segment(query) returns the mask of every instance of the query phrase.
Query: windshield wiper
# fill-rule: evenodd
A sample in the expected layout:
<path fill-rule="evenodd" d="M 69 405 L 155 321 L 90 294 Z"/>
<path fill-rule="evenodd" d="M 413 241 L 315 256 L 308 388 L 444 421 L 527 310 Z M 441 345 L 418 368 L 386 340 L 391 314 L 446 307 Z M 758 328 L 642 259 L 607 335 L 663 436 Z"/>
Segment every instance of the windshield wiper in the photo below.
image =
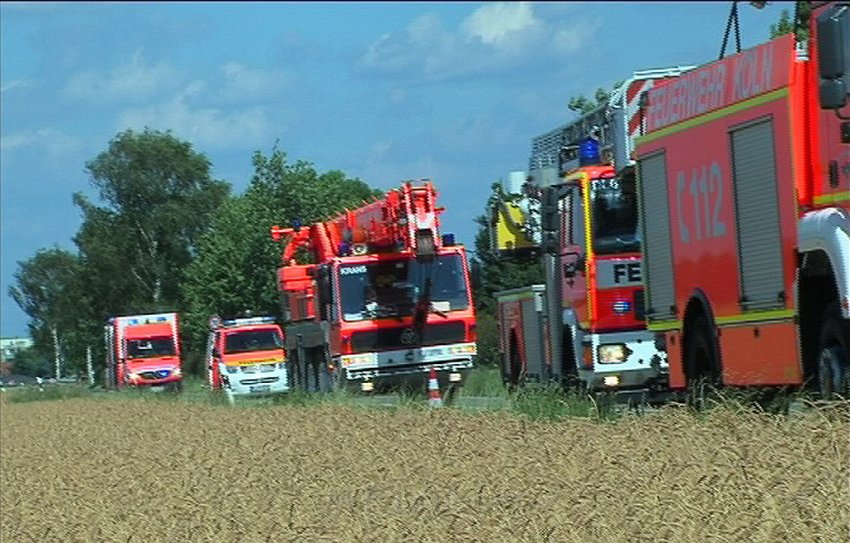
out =
<path fill-rule="evenodd" d="M 436 308 L 432 302 L 429 309 L 432 313 L 436 314 L 444 318 L 448 318 L 449 315 L 445 312 L 441 310 Z"/>

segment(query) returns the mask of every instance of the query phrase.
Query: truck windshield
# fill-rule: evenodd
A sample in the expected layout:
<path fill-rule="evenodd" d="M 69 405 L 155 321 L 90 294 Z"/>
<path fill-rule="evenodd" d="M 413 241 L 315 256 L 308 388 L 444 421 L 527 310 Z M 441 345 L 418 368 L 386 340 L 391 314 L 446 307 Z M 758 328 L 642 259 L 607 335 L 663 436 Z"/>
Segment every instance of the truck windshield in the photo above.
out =
<path fill-rule="evenodd" d="M 131 339 L 127 340 L 127 353 L 130 358 L 147 358 L 165 356 L 172 356 L 176 354 L 174 342 L 171 338 L 166 337 L 162 338 L 138 339 Z"/>
<path fill-rule="evenodd" d="M 592 237 L 593 249 L 596 254 L 611 254 L 640 251 L 641 245 L 639 235 L 636 191 L 634 174 L 621 177 L 592 180 L 590 184 L 590 196 L 592 211 Z"/>
<path fill-rule="evenodd" d="M 432 278 L 431 298 L 433 311 L 441 312 L 467 309 L 469 303 L 463 263 L 459 255 L 441 255 L 431 264 L 421 264 L 413 260 L 393 260 L 363 264 L 344 265 L 339 268 L 339 284 L 343 319 L 347 321 L 358 321 L 382 317 L 408 316 L 413 314 L 417 301 L 422 294 L 428 277 Z"/>
<path fill-rule="evenodd" d="M 282 341 L 278 332 L 274 330 L 255 330 L 251 331 L 243 331 L 230 333 L 225 336 L 225 354 L 276 349 L 282 348 Z"/>

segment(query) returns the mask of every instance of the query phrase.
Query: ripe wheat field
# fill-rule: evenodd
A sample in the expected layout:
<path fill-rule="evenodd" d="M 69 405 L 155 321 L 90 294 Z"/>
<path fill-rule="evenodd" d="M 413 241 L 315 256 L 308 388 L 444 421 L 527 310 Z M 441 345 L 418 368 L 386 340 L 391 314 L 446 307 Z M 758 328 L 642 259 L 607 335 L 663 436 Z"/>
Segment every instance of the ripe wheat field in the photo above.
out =
<path fill-rule="evenodd" d="M 235 407 L 133 399 L 76 398 L 50 402 L 0 404 L 0 542 L 178 542 L 353 541 L 376 542 L 516 541 L 589 542 L 841 542 L 850 541 L 850 460 L 847 412 L 810 411 L 787 418 L 723 407 L 699 416 L 677 407 L 648 416 L 629 416 L 606 422 L 577 419 L 536 423 L 516 414 L 417 409 L 384 410 L 335 405 Z"/>

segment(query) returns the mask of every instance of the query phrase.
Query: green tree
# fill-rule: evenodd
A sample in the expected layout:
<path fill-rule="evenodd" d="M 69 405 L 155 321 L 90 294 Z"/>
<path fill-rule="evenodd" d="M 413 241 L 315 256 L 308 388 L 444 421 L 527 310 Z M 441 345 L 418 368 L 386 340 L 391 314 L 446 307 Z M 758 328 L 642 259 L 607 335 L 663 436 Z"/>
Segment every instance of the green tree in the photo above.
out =
<path fill-rule="evenodd" d="M 611 97 L 611 92 L 599 86 L 595 92 L 592 100 L 583 95 L 573 96 L 568 102 L 568 109 L 575 112 L 579 115 L 584 115 L 607 103 Z M 622 80 L 615 83 L 612 88 L 617 89 L 623 82 Z"/>
<path fill-rule="evenodd" d="M 778 22 L 771 25 L 769 30 L 770 38 L 772 39 L 782 35 L 794 32 L 794 25 L 791 20 L 789 13 L 787 9 L 783 9 L 781 12 L 780 18 Z"/>
<path fill-rule="evenodd" d="M 14 284 L 9 287 L 9 295 L 30 318 L 29 327 L 35 346 L 35 350 L 42 358 L 60 356 L 72 364 L 63 370 L 72 372 L 80 369 L 76 355 L 80 348 L 79 322 L 81 309 L 89 304 L 83 285 L 81 263 L 78 256 L 60 248 L 40 249 L 32 258 L 18 263 L 18 269 L 14 275 Z"/>
<path fill-rule="evenodd" d="M 82 194 L 74 194 L 74 201 L 83 213 L 83 225 L 75 240 L 92 278 L 97 280 L 99 300 L 108 302 L 100 306 L 105 312 L 116 313 L 179 307 L 181 300 L 180 282 L 195 253 L 198 240 L 209 226 L 212 215 L 229 195 L 229 184 L 211 178 L 209 161 L 205 156 L 193 150 L 191 144 L 166 133 L 145 129 L 141 134 L 128 130 L 117 135 L 107 149 L 85 165 L 104 205 L 94 205 Z"/>
<path fill-rule="evenodd" d="M 795 4 L 795 12 L 793 18 L 787 9 L 783 9 L 780 13 L 780 17 L 777 23 L 770 25 L 769 32 L 770 40 L 786 34 L 792 33 L 796 33 L 798 41 L 805 41 L 808 37 L 808 24 L 811 12 L 811 2 L 805 1 L 797 1 Z"/>
<path fill-rule="evenodd" d="M 188 267 L 184 288 L 188 311 L 184 323 L 193 345 L 200 345 L 206 334 L 206 325 L 211 314 L 231 316 L 248 309 L 255 313 L 279 315 L 279 297 L 276 284 L 276 270 L 280 264 L 281 247 L 272 242 L 270 231 L 272 225 L 287 226 L 298 220 L 305 225 L 332 217 L 346 208 L 356 207 L 381 194 L 357 179 L 349 179 L 340 171 L 330 171 L 319 175 L 309 162 L 287 163 L 286 154 L 275 146 L 268 157 L 258 150 L 253 156 L 254 174 L 244 194 L 229 201 L 218 211 L 213 228 L 200 239 L 197 259 Z"/>
<path fill-rule="evenodd" d="M 53 367 L 52 356 L 46 355 L 40 350 L 35 347 L 31 347 L 20 351 L 16 353 L 11 365 L 13 374 L 34 377 L 38 376 L 47 377 L 53 375 Z"/>

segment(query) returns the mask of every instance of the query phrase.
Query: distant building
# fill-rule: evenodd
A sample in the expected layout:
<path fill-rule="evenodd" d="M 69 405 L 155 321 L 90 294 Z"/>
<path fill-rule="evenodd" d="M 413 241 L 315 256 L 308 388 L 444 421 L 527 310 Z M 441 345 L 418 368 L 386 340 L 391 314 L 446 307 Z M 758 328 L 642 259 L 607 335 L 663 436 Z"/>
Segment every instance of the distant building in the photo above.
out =
<path fill-rule="evenodd" d="M 31 338 L 19 337 L 11 338 L 0 338 L 0 375 L 9 375 L 11 372 L 11 366 L 17 353 L 33 346 L 33 342 Z"/>

